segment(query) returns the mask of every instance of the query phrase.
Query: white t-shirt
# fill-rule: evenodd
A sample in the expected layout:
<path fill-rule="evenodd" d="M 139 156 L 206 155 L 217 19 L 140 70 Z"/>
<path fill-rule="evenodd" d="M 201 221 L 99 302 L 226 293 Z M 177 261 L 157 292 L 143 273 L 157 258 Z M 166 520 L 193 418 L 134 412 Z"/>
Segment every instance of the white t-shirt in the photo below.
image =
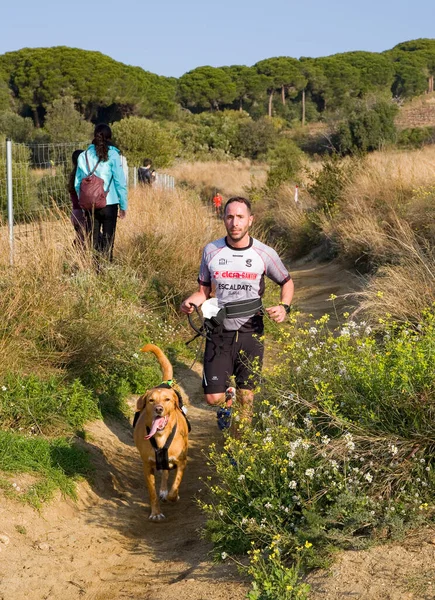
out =
<path fill-rule="evenodd" d="M 233 248 L 227 243 L 226 238 L 221 238 L 208 244 L 204 250 L 201 263 L 198 281 L 201 285 L 213 287 L 220 308 L 229 302 L 252 299 L 263 296 L 265 286 L 264 279 L 265 275 L 280 286 L 289 281 L 291 277 L 275 250 L 270 247 L 251 237 L 248 247 L 242 248 Z M 225 319 L 223 325 L 225 329 L 231 331 L 238 330 L 249 321 L 252 317 Z"/>

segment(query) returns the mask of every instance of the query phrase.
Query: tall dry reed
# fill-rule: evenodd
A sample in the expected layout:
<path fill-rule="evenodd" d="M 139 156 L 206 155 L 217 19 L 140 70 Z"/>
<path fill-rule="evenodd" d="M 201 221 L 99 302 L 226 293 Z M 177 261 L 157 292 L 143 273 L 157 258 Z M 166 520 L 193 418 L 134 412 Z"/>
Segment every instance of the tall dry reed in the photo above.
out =
<path fill-rule="evenodd" d="M 364 168 L 357 170 L 353 179 L 346 187 L 336 213 L 330 218 L 323 220 L 324 231 L 337 242 L 341 255 L 354 261 L 356 267 L 371 274 L 367 290 L 360 298 L 363 309 L 374 317 L 379 317 L 388 311 L 394 318 L 417 320 L 421 315 L 423 310 L 435 300 L 434 259 L 435 227 L 432 220 L 435 215 L 435 148 L 428 147 L 410 152 L 388 151 L 374 153 L 365 158 Z"/>

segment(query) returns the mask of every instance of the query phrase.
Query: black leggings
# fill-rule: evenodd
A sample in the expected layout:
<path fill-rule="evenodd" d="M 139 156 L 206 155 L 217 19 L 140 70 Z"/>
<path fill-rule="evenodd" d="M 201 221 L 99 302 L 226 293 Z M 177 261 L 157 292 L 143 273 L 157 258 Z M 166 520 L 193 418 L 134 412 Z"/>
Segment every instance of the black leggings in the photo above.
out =
<path fill-rule="evenodd" d="M 113 260 L 113 250 L 119 204 L 112 204 L 93 211 L 85 211 L 87 230 L 92 237 L 92 245 L 95 250 L 102 254 L 111 261 Z"/>

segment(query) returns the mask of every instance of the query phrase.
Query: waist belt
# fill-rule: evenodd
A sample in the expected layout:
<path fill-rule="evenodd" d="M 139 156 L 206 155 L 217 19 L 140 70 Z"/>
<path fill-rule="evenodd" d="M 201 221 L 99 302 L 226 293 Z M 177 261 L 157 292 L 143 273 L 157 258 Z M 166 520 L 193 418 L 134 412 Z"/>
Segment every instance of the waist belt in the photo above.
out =
<path fill-rule="evenodd" d="M 233 318 L 250 317 L 263 310 L 263 307 L 261 298 L 255 298 L 253 299 L 230 302 L 223 306 L 216 315 L 210 318 L 205 318 L 200 328 L 194 325 L 189 313 L 188 315 L 190 326 L 196 331 L 196 335 L 185 344 L 188 345 L 199 336 L 201 336 L 211 341 L 211 333 L 217 331 L 222 331 L 222 324 L 226 318 Z M 193 305 L 196 312 L 199 317 L 199 311 L 197 306 Z"/>
<path fill-rule="evenodd" d="M 215 316 L 205 320 L 205 325 L 211 329 L 213 329 L 222 324 L 225 319 L 232 318 L 251 317 L 261 310 L 263 307 L 261 298 L 256 298 L 254 299 L 230 302 L 224 305 Z"/>

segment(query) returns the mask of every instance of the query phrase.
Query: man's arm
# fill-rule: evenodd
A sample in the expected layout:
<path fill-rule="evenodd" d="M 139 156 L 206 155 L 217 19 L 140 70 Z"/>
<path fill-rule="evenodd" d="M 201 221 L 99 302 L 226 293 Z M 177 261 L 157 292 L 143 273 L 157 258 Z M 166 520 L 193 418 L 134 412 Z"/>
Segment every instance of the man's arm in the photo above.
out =
<path fill-rule="evenodd" d="M 206 286 L 199 284 L 199 290 L 193 294 L 183 301 L 180 307 L 181 312 L 187 314 L 191 314 L 194 310 L 193 305 L 200 306 L 208 299 L 210 298 L 211 288 L 210 286 Z"/>
<path fill-rule="evenodd" d="M 286 283 L 282 285 L 281 290 L 281 295 L 280 300 L 283 304 L 290 305 L 293 297 L 294 291 L 294 284 L 292 279 L 289 279 Z M 283 322 L 287 314 L 284 306 L 280 305 L 270 307 L 265 309 L 271 319 L 278 323 Z"/>

